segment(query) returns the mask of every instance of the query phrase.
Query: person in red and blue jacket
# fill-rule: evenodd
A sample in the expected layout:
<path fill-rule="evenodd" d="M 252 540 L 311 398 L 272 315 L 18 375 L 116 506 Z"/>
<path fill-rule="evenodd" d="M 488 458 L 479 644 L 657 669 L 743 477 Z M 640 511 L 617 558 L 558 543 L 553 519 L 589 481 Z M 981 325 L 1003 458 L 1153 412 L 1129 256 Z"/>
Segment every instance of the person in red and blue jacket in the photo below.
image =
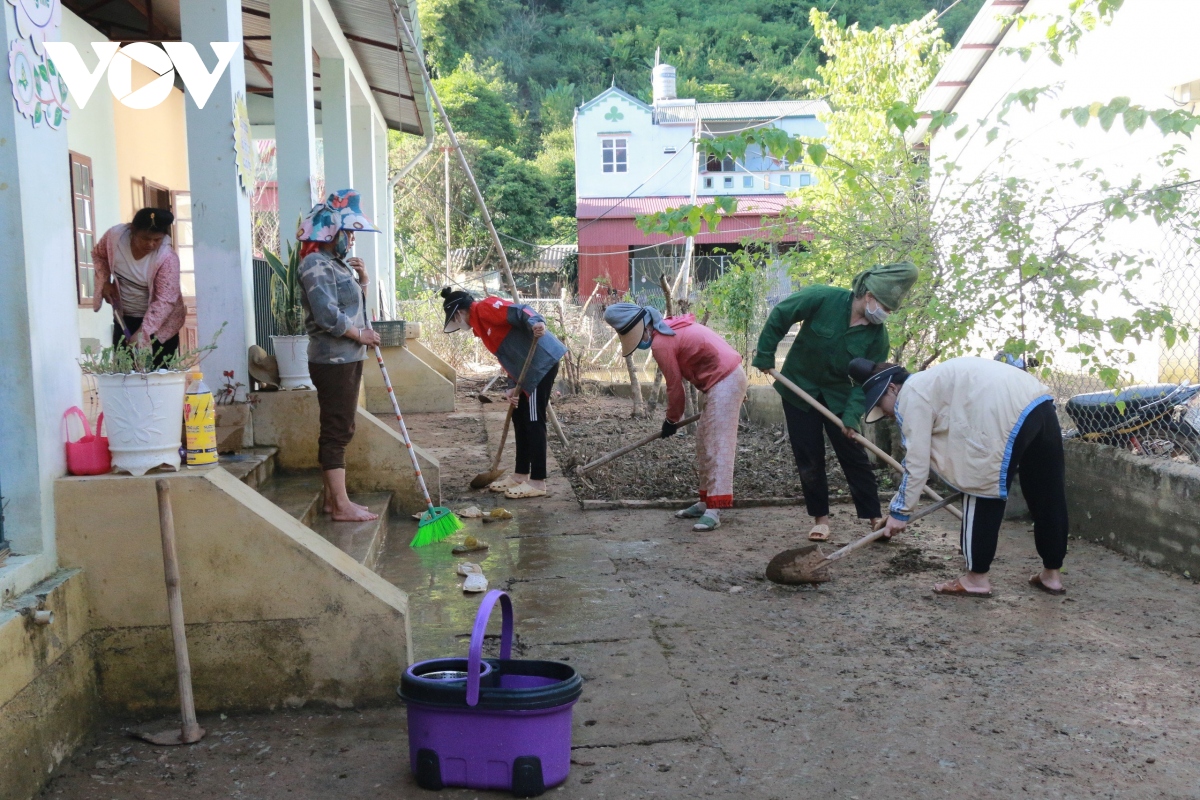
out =
<path fill-rule="evenodd" d="M 512 417 L 516 454 L 513 473 L 490 484 L 488 489 L 504 493 L 509 500 L 546 496 L 547 431 L 546 424 L 547 407 L 561 359 L 567 352 L 566 346 L 547 330 L 544 318 L 531 307 L 493 296 L 477 301 L 469 292 L 452 290 L 447 287 L 441 290 L 445 315 L 444 333 L 470 329 L 497 358 L 515 385 L 506 394 L 507 401 L 515 407 Z M 532 347 L 537 348 L 520 387 L 515 384 Z"/>

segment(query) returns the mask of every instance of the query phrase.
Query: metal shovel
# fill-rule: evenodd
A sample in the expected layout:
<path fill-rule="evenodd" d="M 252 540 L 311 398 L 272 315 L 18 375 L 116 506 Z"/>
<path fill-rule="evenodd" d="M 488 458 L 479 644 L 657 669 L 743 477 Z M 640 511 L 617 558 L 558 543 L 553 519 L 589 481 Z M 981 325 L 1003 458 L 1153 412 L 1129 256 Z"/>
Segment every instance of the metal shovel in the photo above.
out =
<path fill-rule="evenodd" d="M 514 410 L 514 406 L 509 404 L 502 432 L 490 470 L 477 474 L 470 483 L 471 489 L 482 489 L 501 477 L 506 470 L 499 468 L 499 463 L 502 456 Z M 516 383 L 519 391 L 538 345 L 536 337 L 532 343 Z"/>
<path fill-rule="evenodd" d="M 773 582 L 786 585 L 794 585 L 826 582 L 831 579 L 826 569 L 834 562 L 843 558 L 850 553 L 882 537 L 885 528 L 881 527 L 843 547 L 827 556 L 821 554 L 815 544 L 784 551 L 775 556 L 767 566 L 766 577 Z M 922 518 L 946 506 L 950 503 L 962 497 L 962 493 L 956 493 L 915 512 L 909 519 L 910 523 Z"/>

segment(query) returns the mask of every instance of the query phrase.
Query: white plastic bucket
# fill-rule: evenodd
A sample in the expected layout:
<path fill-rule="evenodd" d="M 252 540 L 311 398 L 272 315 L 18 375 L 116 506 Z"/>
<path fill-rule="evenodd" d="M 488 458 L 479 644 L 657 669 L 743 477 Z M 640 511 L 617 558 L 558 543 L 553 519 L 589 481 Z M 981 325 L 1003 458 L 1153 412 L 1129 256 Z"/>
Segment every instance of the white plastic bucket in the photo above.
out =
<path fill-rule="evenodd" d="M 162 466 L 179 469 L 186 373 L 164 371 L 145 374 L 141 373 L 97 375 L 97 386 L 105 418 L 113 466 L 138 477 L 151 469 Z"/>
<path fill-rule="evenodd" d="M 299 336 L 271 336 L 277 362 L 282 389 L 311 388 L 313 385 L 309 374 L 307 353 L 309 338 L 306 334 Z"/>

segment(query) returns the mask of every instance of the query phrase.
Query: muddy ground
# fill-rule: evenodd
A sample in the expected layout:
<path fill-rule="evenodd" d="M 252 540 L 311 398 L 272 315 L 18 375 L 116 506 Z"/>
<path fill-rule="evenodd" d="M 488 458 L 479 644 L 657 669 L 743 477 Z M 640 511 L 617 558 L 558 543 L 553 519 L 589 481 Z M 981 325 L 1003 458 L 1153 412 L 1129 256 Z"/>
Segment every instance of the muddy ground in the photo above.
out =
<path fill-rule="evenodd" d="M 1038 567 L 1027 523 L 1006 523 L 993 573 L 997 594 L 991 601 L 934 597 L 928 587 L 959 569 L 955 521 L 942 513 L 917 523 L 894 544 L 872 546 L 837 564 L 832 582 L 809 588 L 778 587 L 761 578 L 770 555 L 802 541 L 801 509 L 755 508 L 730 511 L 718 532 L 699 535 L 664 511 L 581 511 L 560 470 L 552 469 L 552 497 L 518 504 L 464 488 L 485 457 L 484 426 L 494 444 L 503 417 L 464 403 L 456 415 L 414 415 L 413 429 L 438 441 L 444 491 L 452 504 L 509 502 L 517 518 L 497 526 L 468 522 L 468 529 L 492 545 L 481 562 L 493 585 L 509 590 L 516 608 L 519 643 L 526 657 L 566 660 L 585 677 L 584 696 L 575 708 L 571 776 L 547 796 L 587 800 L 626 798 L 827 798 L 907 800 L 930 798 L 1200 798 L 1200 627 L 1200 586 L 1135 563 L 1087 541 L 1071 541 L 1064 598 L 1033 591 L 1025 581 Z M 113 720 L 57 773 L 43 796 L 111 800 L 435 797 L 417 788 L 408 773 L 404 709 L 396 707 L 205 716 L 211 735 L 193 748 L 158 751 L 123 737 L 126 721 Z M 417 659 L 462 653 L 478 599 L 459 592 L 449 552 L 415 553 L 403 545 L 408 528 L 398 528 L 378 571 L 409 592 Z M 865 530 L 845 504 L 834 509 L 834 540 L 843 543 Z M 448 799 L 505 796 L 445 789 Z"/>
<path fill-rule="evenodd" d="M 556 408 L 572 447 L 566 448 L 556 439 L 551 440 L 558 460 L 565 469 L 580 500 L 624 500 L 688 499 L 696 497 L 698 481 L 695 465 L 695 436 L 682 433 L 669 439 L 656 441 L 588 474 L 586 480 L 574 475 L 572 468 L 661 429 L 665 409 L 661 408 L 639 419 L 631 418 L 631 400 L 608 396 L 567 396 L 556 401 Z M 738 499 L 787 498 L 802 501 L 802 491 L 788 437 L 783 426 L 761 427 L 743 421 L 739 427 L 738 447 L 740 459 L 735 470 L 734 495 Z M 826 462 L 831 499 L 849 499 L 845 478 L 831 447 L 826 446 Z M 890 475 L 880 471 L 881 491 L 885 493 L 892 487 Z"/>

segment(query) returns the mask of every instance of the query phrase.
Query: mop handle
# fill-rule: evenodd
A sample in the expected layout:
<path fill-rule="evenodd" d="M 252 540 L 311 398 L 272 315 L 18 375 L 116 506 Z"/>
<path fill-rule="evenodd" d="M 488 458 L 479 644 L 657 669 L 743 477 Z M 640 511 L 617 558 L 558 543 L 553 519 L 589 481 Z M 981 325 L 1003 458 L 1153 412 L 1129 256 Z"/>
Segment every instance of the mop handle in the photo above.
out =
<path fill-rule="evenodd" d="M 379 346 L 374 344 L 374 352 L 381 371 L 388 395 L 398 422 L 403 441 L 413 466 L 418 484 L 430 513 L 432 514 L 434 507 L 423 477 L 419 462 L 412 445 L 410 437 L 388 373 Z M 365 287 L 362 287 L 363 307 L 367 330 L 373 330 L 370 319 L 366 313 L 366 298 Z"/>

